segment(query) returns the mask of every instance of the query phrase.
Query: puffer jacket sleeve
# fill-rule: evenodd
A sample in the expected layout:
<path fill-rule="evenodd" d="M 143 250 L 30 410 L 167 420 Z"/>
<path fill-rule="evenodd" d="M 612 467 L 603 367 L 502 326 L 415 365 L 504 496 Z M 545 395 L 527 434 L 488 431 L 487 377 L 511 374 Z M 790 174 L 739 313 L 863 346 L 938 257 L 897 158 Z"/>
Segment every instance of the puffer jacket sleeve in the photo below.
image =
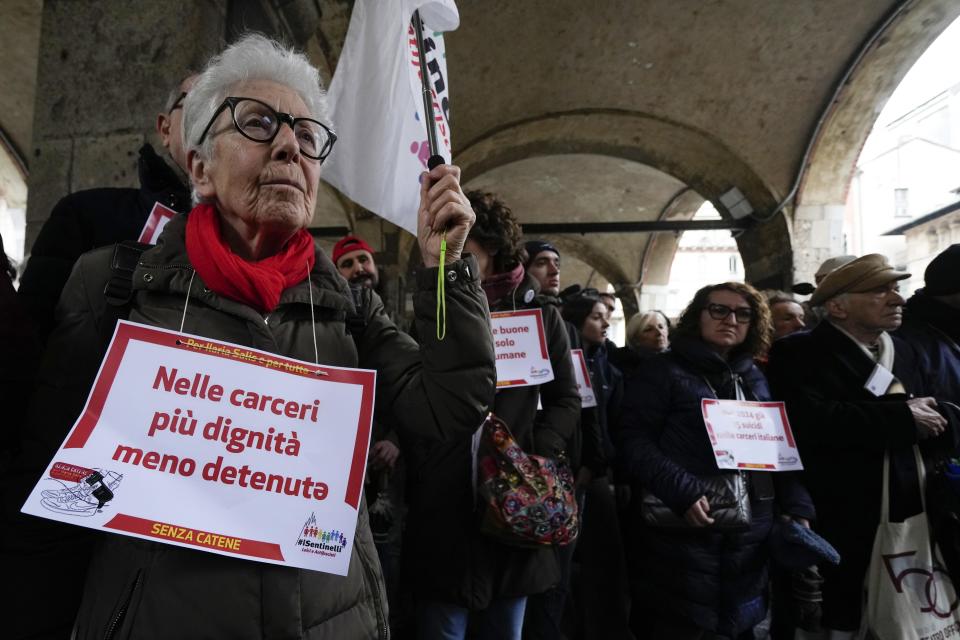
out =
<path fill-rule="evenodd" d="M 543 410 L 538 412 L 534 438 L 536 453 L 543 456 L 556 457 L 566 449 L 566 443 L 572 440 L 578 425 L 581 401 L 577 387 L 566 329 L 560 315 L 554 306 L 544 306 L 542 309 L 550 359 L 554 375 L 554 380 L 540 386 L 540 396 Z"/>
<path fill-rule="evenodd" d="M 82 410 L 106 348 L 98 322 L 102 322 L 103 289 L 108 273 L 112 247 L 86 254 L 76 264 L 64 288 L 57 310 L 58 323 L 49 340 L 26 423 L 21 426 L 22 452 L 14 461 L 4 484 L 4 514 L 2 538 L 2 555 L 9 578 L 18 586 L 4 602 L 2 609 L 14 613 L 2 617 L 15 626 L 10 637 L 19 637 L 18 625 L 28 625 L 29 633 L 41 637 L 67 637 L 83 591 L 79 588 L 69 589 L 58 595 L 56 606 L 50 607 L 45 596 L 49 591 L 50 575 L 71 585 L 82 585 L 95 534 L 92 530 L 21 514 L 19 510 Z"/>
<path fill-rule="evenodd" d="M 358 343 L 360 367 L 377 369 L 377 414 L 395 416 L 400 429 L 421 438 L 446 439 L 469 436 L 478 428 L 493 402 L 496 383 L 494 351 L 487 302 L 477 278 L 479 271 L 474 257 L 469 257 L 444 267 L 446 299 L 446 334 L 443 340 L 437 339 L 437 268 L 423 269 L 417 274 L 418 290 L 414 299 L 415 324 L 420 343 L 400 331 L 386 315 L 381 301 L 375 296 L 365 312 L 366 326 Z"/>
<path fill-rule="evenodd" d="M 618 467 L 625 478 L 634 483 L 639 483 L 654 494 L 679 516 L 683 516 L 689 507 L 705 493 L 698 479 L 664 453 L 659 444 L 663 431 L 667 424 L 671 406 L 674 400 L 671 387 L 672 375 L 665 363 L 665 356 L 659 356 L 628 379 L 623 397 L 620 427 L 612 432 L 618 451 Z"/>

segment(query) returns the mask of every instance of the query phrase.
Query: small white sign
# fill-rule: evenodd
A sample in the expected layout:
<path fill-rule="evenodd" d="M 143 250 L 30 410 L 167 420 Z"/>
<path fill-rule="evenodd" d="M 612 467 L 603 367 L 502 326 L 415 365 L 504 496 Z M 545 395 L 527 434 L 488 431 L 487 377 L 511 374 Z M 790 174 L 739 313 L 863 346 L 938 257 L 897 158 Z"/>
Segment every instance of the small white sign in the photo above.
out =
<path fill-rule="evenodd" d="M 878 363 L 873 370 L 864 387 L 875 396 L 879 397 L 886 393 L 894 379 L 894 374 Z"/>
<path fill-rule="evenodd" d="M 591 381 L 583 353 L 582 349 L 572 349 L 571 352 L 577 387 L 581 397 L 581 404 L 582 408 L 597 407 L 597 399 Z"/>
<path fill-rule="evenodd" d="M 376 372 L 321 366 L 244 347 L 122 321 L 117 328 L 83 411 L 22 509 L 25 513 L 95 529 L 256 561 L 346 575 L 351 556 L 371 431 Z"/>
<path fill-rule="evenodd" d="M 554 374 L 549 357 L 541 309 L 527 309 L 516 311 L 491 313 L 491 328 L 494 339 L 498 388 L 539 385 L 554 380 Z"/>
<path fill-rule="evenodd" d="M 166 224 L 178 213 L 157 201 L 147 219 L 138 239 L 138 242 L 155 245 Z"/>
<path fill-rule="evenodd" d="M 757 402 L 703 398 L 702 411 L 707 433 L 715 453 L 718 469 L 741 469 L 767 471 L 794 471 L 803 469 L 798 450 L 788 420 L 783 402 Z"/>

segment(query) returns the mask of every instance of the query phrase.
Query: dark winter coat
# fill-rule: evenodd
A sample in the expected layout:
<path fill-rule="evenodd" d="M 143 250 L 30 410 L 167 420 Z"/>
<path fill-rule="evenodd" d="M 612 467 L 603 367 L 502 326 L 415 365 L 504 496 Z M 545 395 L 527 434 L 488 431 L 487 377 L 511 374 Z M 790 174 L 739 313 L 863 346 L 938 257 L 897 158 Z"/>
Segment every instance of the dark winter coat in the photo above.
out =
<path fill-rule="evenodd" d="M 752 525 L 746 532 L 718 532 L 706 528 L 675 531 L 639 526 L 632 537 L 633 576 L 644 599 L 638 605 L 658 616 L 677 619 L 723 635 L 734 636 L 760 622 L 766 613 L 767 554 L 766 545 L 775 514 L 773 492 L 782 513 L 808 518 L 814 514 L 809 498 L 793 474 L 759 474 L 750 474 Z M 699 340 L 678 338 L 672 345 L 672 351 L 654 356 L 626 380 L 620 429 L 615 431 L 622 473 L 631 481 L 636 495 L 645 487 L 681 517 L 706 491 L 698 478 L 720 474 L 700 410 L 702 398 L 736 398 L 734 376 L 738 376 L 747 399 L 768 400 L 770 396 L 766 380 L 747 355 L 728 363 Z M 642 521 L 635 512 L 632 522 Z M 634 500 L 634 509 L 639 509 L 639 500 Z"/>
<path fill-rule="evenodd" d="M 11 279 L 9 263 L 3 249 L 3 241 L 0 237 L 0 405 L 4 412 L 3 427 L 0 431 L 0 471 L 4 470 L 20 447 L 16 430 L 26 416 L 26 404 L 24 400 L 32 391 L 40 357 L 40 344 L 32 323 L 22 307 Z"/>
<path fill-rule="evenodd" d="M 611 432 L 620 423 L 620 412 L 623 394 L 623 377 L 620 371 L 609 362 L 607 343 L 584 348 L 584 353 L 591 381 L 596 395 L 597 405 L 594 409 L 600 436 L 600 452 L 593 457 L 596 461 L 591 469 L 595 476 L 606 475 L 616 456 Z"/>
<path fill-rule="evenodd" d="M 80 191 L 67 195 L 58 202 L 42 227 L 32 247 L 29 261 L 22 277 L 18 294 L 37 328 L 42 340 L 46 340 L 55 323 L 54 312 L 58 300 L 75 262 L 84 253 L 96 248 L 138 238 L 149 214 L 157 202 L 182 213 L 190 209 L 190 192 L 177 175 L 148 143 L 140 149 L 138 165 L 140 188 L 102 188 Z"/>
<path fill-rule="evenodd" d="M 912 345 L 917 354 L 919 367 L 925 373 L 931 395 L 960 405 L 960 310 L 950 306 L 928 295 L 921 289 L 910 298 L 905 306 L 903 324 L 894 335 Z"/>
<path fill-rule="evenodd" d="M 3 615 L 6 637 L 15 637 L 73 620 L 81 596 L 76 638 L 104 638 L 113 619 L 120 617 L 114 638 L 272 638 L 349 639 L 387 638 L 386 603 L 378 562 L 369 527 L 366 503 L 362 501 L 347 577 L 258 563 L 101 532 L 84 585 L 81 561 L 93 536 L 86 530 L 21 516 L 19 531 L 5 530 L 5 577 L 17 586 L 17 614 Z M 444 342 L 436 340 L 436 268 L 420 271 L 414 312 L 424 340 L 420 346 L 392 324 L 375 294 L 365 298 L 359 312 L 365 321 L 355 339 L 347 331 L 344 318 L 356 308 L 348 287 L 329 259 L 318 249 L 310 284 L 306 280 L 284 291 L 278 307 L 266 317 L 244 304 L 218 296 L 193 274 L 184 244 L 185 216 L 171 220 L 156 246 L 143 254 L 133 277 L 135 297 L 130 320 L 164 328 L 178 328 L 189 287 L 189 300 L 184 327 L 186 332 L 312 362 L 315 334 L 322 362 L 331 365 L 377 369 L 377 413 L 395 415 L 401 427 L 428 441 L 467 442 L 494 400 L 495 372 L 486 301 L 474 275 L 479 271 L 473 258 L 446 266 L 447 333 Z M 58 307 L 59 323 L 51 338 L 30 425 L 33 456 L 20 461 L 21 482 L 35 483 L 81 409 L 105 349 L 97 323 L 104 319 L 103 287 L 108 278 L 112 248 L 88 253 L 79 260 Z M 10 633 L 11 620 L 23 623 L 28 628 Z M 311 287 L 316 324 L 311 323 Z"/>
<path fill-rule="evenodd" d="M 469 441 L 426 442 L 418 437 L 403 441 L 403 449 L 408 462 L 408 526 L 404 549 L 405 569 L 412 580 L 419 601 L 439 601 L 477 610 L 485 609 L 494 599 L 535 594 L 545 591 L 559 581 L 559 569 L 553 548 L 532 550 L 504 545 L 480 533 L 480 506 L 476 503 L 473 491 L 471 445 Z M 504 420 L 525 452 L 554 458 L 563 453 L 576 427 L 580 404 L 571 362 L 570 349 L 562 319 L 554 306 L 545 304 L 542 309 L 549 355 L 555 379 L 543 385 L 502 389 L 497 392 L 492 411 Z M 517 289 L 494 307 L 494 312 L 539 306 L 533 294 L 536 290 L 535 280 L 528 275 Z M 462 427 L 474 431 L 481 425 L 479 421 Z M 538 395 L 543 409 L 537 412 Z"/>
<path fill-rule="evenodd" d="M 855 629 L 859 623 L 860 593 L 880 515 L 882 464 L 885 450 L 891 453 L 891 519 L 899 520 L 922 511 L 912 446 L 917 443 L 916 428 L 904 394 L 892 394 L 876 397 L 864 387 L 876 363 L 829 321 L 823 321 L 813 331 L 796 333 L 776 341 L 770 352 L 767 373 L 776 398 L 784 400 L 805 469 L 803 477 L 817 508 L 816 530 L 838 549 L 842 559 L 838 568 L 824 565 L 824 623 L 839 629 Z M 924 395 L 926 384 L 910 346 L 893 336 L 895 355 L 893 373 L 910 395 Z M 923 443 L 924 448 L 943 446 L 952 437 L 948 434 Z"/>

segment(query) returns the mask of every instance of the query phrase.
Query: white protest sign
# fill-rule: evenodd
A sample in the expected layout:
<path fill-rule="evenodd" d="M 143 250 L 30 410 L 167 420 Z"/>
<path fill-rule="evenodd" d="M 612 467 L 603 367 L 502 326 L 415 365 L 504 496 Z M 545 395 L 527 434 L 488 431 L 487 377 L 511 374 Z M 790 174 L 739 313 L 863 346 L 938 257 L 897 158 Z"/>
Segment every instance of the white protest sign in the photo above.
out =
<path fill-rule="evenodd" d="M 582 349 L 572 349 L 571 351 L 575 376 L 577 387 L 581 397 L 581 404 L 582 408 L 588 408 L 597 406 L 596 396 L 593 388 L 583 353 Z"/>
<path fill-rule="evenodd" d="M 439 153 L 451 162 L 450 97 L 450 79 L 447 73 L 444 32 L 455 30 L 459 24 L 459 13 L 453 0 L 358 0 L 352 3 L 350 22 L 334 75 L 327 94 L 331 119 L 342 142 L 336 146 L 324 165 L 322 178 L 356 203 L 416 235 L 421 173 L 426 170 L 430 152 L 426 130 L 421 73 L 426 70 L 432 100 Z M 420 60 L 411 19 L 415 10 L 419 10 L 424 24 L 423 40 L 425 60 Z"/>
<path fill-rule="evenodd" d="M 875 396 L 879 397 L 886 393 L 894 379 L 893 373 L 878 363 L 873 370 L 870 376 L 864 386 L 869 391 Z"/>
<path fill-rule="evenodd" d="M 756 402 L 703 398 L 702 411 L 706 429 L 720 469 L 743 469 L 773 471 L 791 471 L 803 469 L 798 450 L 788 420 L 783 402 Z"/>
<path fill-rule="evenodd" d="M 138 242 L 155 245 L 166 224 L 178 213 L 157 201 L 147 219 L 138 239 Z"/>
<path fill-rule="evenodd" d="M 376 372 L 320 366 L 248 348 L 123 321 L 119 323 L 83 411 L 22 509 L 25 513 L 82 526 L 252 560 L 346 575 L 352 550 L 371 430 Z"/>
<path fill-rule="evenodd" d="M 491 312 L 491 327 L 494 340 L 498 388 L 539 385 L 554 380 L 554 375 L 548 352 L 541 309 L 528 309 L 510 312 Z"/>

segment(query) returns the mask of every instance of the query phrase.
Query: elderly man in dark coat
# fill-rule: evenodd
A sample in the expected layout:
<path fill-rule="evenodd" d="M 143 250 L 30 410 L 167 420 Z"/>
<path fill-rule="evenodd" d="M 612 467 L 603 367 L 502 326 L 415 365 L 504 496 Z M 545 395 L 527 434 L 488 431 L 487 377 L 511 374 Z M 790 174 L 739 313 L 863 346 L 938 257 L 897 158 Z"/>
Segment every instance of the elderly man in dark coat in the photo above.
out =
<path fill-rule="evenodd" d="M 880 516 L 882 466 L 885 452 L 889 453 L 891 464 L 891 520 L 899 521 L 922 510 L 913 446 L 922 441 L 925 449 L 948 445 L 947 423 L 934 397 L 922 397 L 928 387 L 912 347 L 887 333 L 900 327 L 903 304 L 898 282 L 910 275 L 897 271 L 878 253 L 859 258 L 833 271 L 821 282 L 810 301 L 825 308 L 827 319 L 810 332 L 796 333 L 777 342 L 770 353 L 768 376 L 776 398 L 784 400 L 806 470 L 804 479 L 817 508 L 817 530 L 841 552 L 841 565 L 820 567 L 824 577 L 822 626 L 831 630 L 854 631 L 859 628 L 863 584 L 870 557 L 870 550 Z"/>

